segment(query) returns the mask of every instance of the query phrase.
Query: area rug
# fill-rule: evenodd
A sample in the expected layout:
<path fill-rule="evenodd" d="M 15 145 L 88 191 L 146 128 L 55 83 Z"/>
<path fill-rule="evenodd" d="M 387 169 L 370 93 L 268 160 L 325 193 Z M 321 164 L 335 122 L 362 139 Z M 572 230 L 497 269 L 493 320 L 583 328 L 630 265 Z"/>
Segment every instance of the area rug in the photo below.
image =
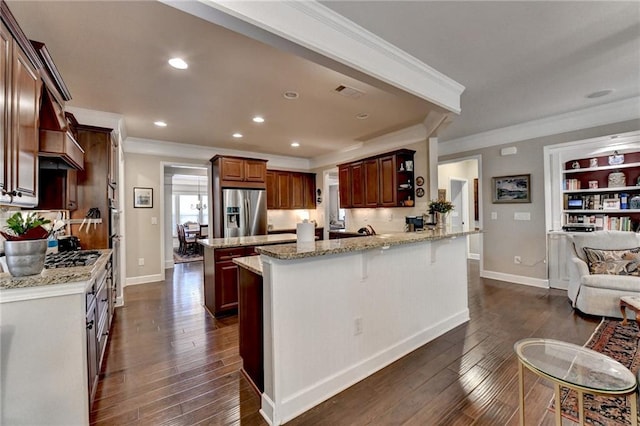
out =
<path fill-rule="evenodd" d="M 182 254 L 177 251 L 175 248 L 173 254 L 174 264 L 201 261 L 203 260 L 203 256 L 201 254 L 197 253 L 192 253 Z"/>
<path fill-rule="evenodd" d="M 640 354 L 638 334 L 639 330 L 637 322 L 630 320 L 626 326 L 622 326 L 620 320 L 613 320 L 603 319 L 603 320 L 590 339 L 584 346 L 593 350 L 604 354 L 616 360 L 631 370 L 636 375 L 640 364 Z M 613 397 L 595 396 L 585 393 L 584 398 L 585 423 L 598 426 L 630 425 L 630 408 L 625 397 Z M 578 403 L 576 391 L 561 388 L 561 397 L 562 415 L 574 421 L 578 422 Z M 550 409 L 554 412 L 554 403 L 552 399 Z"/>

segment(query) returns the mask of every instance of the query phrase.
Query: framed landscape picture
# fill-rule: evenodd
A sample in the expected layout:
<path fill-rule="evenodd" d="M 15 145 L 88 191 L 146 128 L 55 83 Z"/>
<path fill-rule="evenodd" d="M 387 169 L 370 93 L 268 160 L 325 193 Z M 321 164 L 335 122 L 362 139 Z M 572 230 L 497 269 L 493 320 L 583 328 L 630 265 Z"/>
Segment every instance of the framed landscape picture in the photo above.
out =
<path fill-rule="evenodd" d="M 153 208 L 153 189 L 151 188 L 134 187 L 134 208 Z"/>
<path fill-rule="evenodd" d="M 530 186 L 530 174 L 525 174 L 521 175 L 492 177 L 493 203 L 531 203 Z"/>

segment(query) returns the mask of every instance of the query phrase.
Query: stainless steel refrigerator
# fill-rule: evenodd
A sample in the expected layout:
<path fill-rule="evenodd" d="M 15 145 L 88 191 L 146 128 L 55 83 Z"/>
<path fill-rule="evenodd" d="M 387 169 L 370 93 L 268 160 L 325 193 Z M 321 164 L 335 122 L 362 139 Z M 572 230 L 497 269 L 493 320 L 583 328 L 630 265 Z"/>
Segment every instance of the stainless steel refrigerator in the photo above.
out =
<path fill-rule="evenodd" d="M 265 235 L 267 232 L 267 217 L 266 190 L 260 189 L 222 189 L 222 209 L 223 219 L 222 223 L 223 227 L 222 234 L 225 238 L 258 235 Z"/>

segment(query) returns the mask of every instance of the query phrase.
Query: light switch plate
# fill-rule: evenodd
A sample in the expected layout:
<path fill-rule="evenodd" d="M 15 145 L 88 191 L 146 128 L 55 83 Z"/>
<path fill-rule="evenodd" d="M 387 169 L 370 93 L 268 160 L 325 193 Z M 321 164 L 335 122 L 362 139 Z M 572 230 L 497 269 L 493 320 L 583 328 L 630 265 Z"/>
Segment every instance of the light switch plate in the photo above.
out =
<path fill-rule="evenodd" d="M 514 215 L 514 220 L 527 221 L 531 220 L 530 216 L 530 212 L 515 212 Z"/>
<path fill-rule="evenodd" d="M 497 220 L 498 217 L 497 212 L 491 212 L 491 220 Z"/>
<path fill-rule="evenodd" d="M 152 225 L 156 225 L 158 224 L 158 220 L 157 217 L 152 217 L 151 219 L 151 223 Z"/>

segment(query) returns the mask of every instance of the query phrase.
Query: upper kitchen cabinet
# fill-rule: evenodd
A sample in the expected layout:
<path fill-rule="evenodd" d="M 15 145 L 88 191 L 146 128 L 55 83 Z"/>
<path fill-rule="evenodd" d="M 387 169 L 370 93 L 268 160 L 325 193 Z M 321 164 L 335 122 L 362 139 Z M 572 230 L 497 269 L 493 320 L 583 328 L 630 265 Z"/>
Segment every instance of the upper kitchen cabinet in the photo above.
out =
<path fill-rule="evenodd" d="M 348 208 L 402 207 L 414 205 L 414 173 L 413 168 L 415 151 L 403 149 L 349 163 L 339 165 L 339 176 L 340 208 Z"/>
<path fill-rule="evenodd" d="M 316 187 L 315 183 L 316 175 L 313 173 L 308 173 L 284 171 L 267 170 L 267 208 L 271 210 L 279 209 L 283 210 L 290 209 L 316 209 L 315 195 Z"/>
<path fill-rule="evenodd" d="M 266 186 L 266 160 L 224 156 L 217 155 L 211 159 L 214 169 L 214 179 L 219 179 L 221 188 L 249 188 L 264 189 Z"/>
<path fill-rule="evenodd" d="M 0 163 L 2 167 L 0 174 L 0 203 L 24 207 L 35 207 L 38 202 L 38 153 L 39 143 L 38 128 L 41 82 L 39 72 L 41 65 L 36 53 L 4 2 L 0 2 L 1 14 L 0 38 L 2 50 L 0 57 L 0 131 L 3 140 L 0 152 Z"/>

